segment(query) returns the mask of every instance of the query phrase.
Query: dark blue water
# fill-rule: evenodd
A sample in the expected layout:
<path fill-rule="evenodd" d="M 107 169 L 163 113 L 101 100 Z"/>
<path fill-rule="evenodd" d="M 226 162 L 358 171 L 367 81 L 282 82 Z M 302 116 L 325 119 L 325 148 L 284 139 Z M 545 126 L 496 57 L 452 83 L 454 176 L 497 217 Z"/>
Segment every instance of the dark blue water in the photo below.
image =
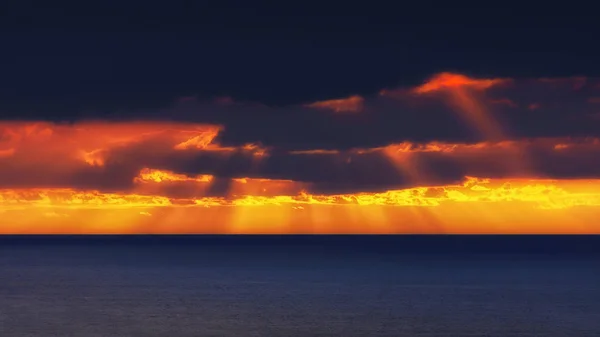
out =
<path fill-rule="evenodd" d="M 191 237 L 13 237 L 0 237 L 0 336 L 111 336 L 395 336 L 534 336 L 597 337 L 600 333 L 600 238 L 562 237 Z"/>

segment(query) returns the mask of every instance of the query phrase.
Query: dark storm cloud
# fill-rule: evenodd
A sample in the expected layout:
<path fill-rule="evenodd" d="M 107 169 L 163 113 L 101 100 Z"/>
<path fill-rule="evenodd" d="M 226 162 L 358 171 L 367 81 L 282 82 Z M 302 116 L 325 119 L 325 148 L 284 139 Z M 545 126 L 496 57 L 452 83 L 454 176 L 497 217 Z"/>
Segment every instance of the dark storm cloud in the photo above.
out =
<path fill-rule="evenodd" d="M 265 146 L 288 150 L 333 149 L 343 150 L 358 147 L 374 147 L 402 141 L 422 142 L 435 141 L 458 142 L 475 142 L 489 140 L 465 120 L 469 117 L 445 100 L 443 95 L 413 95 L 408 88 L 402 88 L 392 95 L 365 97 L 360 110 L 347 112 L 299 106 L 286 106 L 278 107 L 245 103 L 211 104 L 192 101 L 181 102 L 170 108 L 147 114 L 148 118 L 179 120 L 223 125 L 224 129 L 219 136 L 220 143 L 225 146 L 237 146 L 249 143 L 257 143 Z M 598 80 L 575 77 L 559 79 L 512 80 L 508 85 L 493 86 L 484 91 L 471 92 L 485 109 L 490 118 L 502 127 L 506 138 L 539 137 L 573 137 L 600 136 L 600 129 L 594 117 L 600 112 L 600 107 L 592 100 L 600 95 Z"/>
<path fill-rule="evenodd" d="M 109 191 L 132 191 L 136 189 L 135 179 L 144 168 L 168 171 L 189 176 L 204 174 L 214 176 L 208 188 L 199 188 L 192 183 L 169 183 L 159 193 L 174 196 L 194 195 L 225 196 L 232 187 L 232 179 L 241 177 L 294 181 L 313 193 L 344 193 L 387 190 L 408 187 L 454 184 L 469 176 L 496 178 L 538 177 L 549 178 L 600 178 L 600 124 L 591 117 L 599 111 L 595 99 L 600 92 L 597 79 L 584 78 L 505 80 L 452 77 L 444 80 L 429 79 L 425 91 L 412 87 L 383 91 L 378 95 L 348 101 L 343 98 L 311 104 L 278 107 L 223 98 L 203 103 L 193 99 L 182 99 L 174 107 L 141 112 L 127 111 L 101 122 L 79 122 L 72 124 L 4 124 L 0 136 L 0 188 L 32 188 L 55 187 Z M 488 142 L 485 132 L 491 124 L 504 138 Z"/>
<path fill-rule="evenodd" d="M 115 162 L 123 162 L 119 157 L 135 158 L 137 166 L 149 166 L 188 175 L 209 174 L 224 179 L 243 177 L 266 179 L 284 179 L 307 184 L 310 193 L 352 193 L 364 191 L 379 191 L 409 187 L 453 184 L 459 182 L 466 176 L 498 178 L 600 178 L 600 142 L 596 139 L 538 139 L 499 143 L 485 143 L 473 145 L 459 144 L 441 144 L 442 149 L 432 151 L 417 147 L 407 151 L 399 151 L 394 145 L 378 149 L 342 151 L 338 152 L 295 154 L 284 152 L 274 152 L 259 158 L 250 152 L 218 153 L 193 150 L 171 152 L 144 158 L 131 155 L 126 148 L 122 153 L 115 153 Z"/>
<path fill-rule="evenodd" d="M 358 110 L 347 112 L 323 108 L 310 107 L 311 101 L 295 105 L 271 105 L 221 98 L 211 99 L 195 98 L 191 96 L 160 108 L 113 110 L 111 114 L 83 113 L 76 120 L 100 119 L 105 120 L 152 120 L 218 124 L 224 127 L 217 139 L 222 146 L 237 146 L 252 143 L 283 150 L 302 150 L 327 149 L 344 150 L 358 147 L 369 148 L 403 141 L 422 142 L 436 141 L 457 142 L 476 142 L 488 140 L 486 135 L 473 128 L 464 113 L 447 101 L 443 94 L 416 95 L 410 91 L 415 87 L 408 86 L 393 90 L 391 95 L 369 95 L 362 97 Z M 600 96 L 599 81 L 593 78 L 574 77 L 551 79 L 516 79 L 505 85 L 494 86 L 472 93 L 486 110 L 489 118 L 501 126 L 505 138 L 538 137 L 573 137 L 600 136 L 597 116 L 600 111 L 600 106 L 593 100 Z M 345 97 L 330 97 L 331 101 Z"/>

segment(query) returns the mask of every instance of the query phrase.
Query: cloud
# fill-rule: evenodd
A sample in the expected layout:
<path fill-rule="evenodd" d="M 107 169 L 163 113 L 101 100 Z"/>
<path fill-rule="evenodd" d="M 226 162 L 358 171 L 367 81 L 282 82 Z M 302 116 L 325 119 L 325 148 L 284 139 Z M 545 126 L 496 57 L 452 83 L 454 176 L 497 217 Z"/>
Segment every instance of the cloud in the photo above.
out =
<path fill-rule="evenodd" d="M 485 79 L 473 78 L 460 74 L 446 72 L 435 75 L 423 84 L 413 89 L 413 92 L 419 94 L 424 94 L 447 90 L 455 90 L 458 88 L 467 88 L 475 90 L 485 90 L 494 86 L 510 83 L 510 79 L 495 78 L 491 79 Z"/>
<path fill-rule="evenodd" d="M 140 168 L 133 157 L 115 160 L 114 154 L 121 149 L 136 149 L 136 156 L 149 155 L 154 152 L 169 151 L 176 151 L 175 147 L 185 141 L 207 134 L 218 126 L 169 123 L 123 122 L 85 122 L 73 124 L 56 124 L 44 122 L 5 122 L 0 124 L 0 147 L 12 149 L 10 156 L 0 157 L 0 186 L 102 188 L 123 188 L 131 185 L 133 176 L 138 174 Z"/>
<path fill-rule="evenodd" d="M 593 78 L 529 79 L 477 78 L 443 72 L 416 86 L 382 90 L 378 95 L 347 97 L 294 106 L 270 106 L 227 99 L 200 101 L 194 97 L 183 98 L 170 108 L 144 111 L 125 111 L 118 116 L 72 121 L 0 121 L 0 212 L 9 216 L 16 229 L 38 221 L 55 224 L 68 231 L 81 231 L 81 218 L 95 217 L 85 232 L 108 232 L 102 222 L 109 213 L 122 218 L 129 228 L 118 227 L 118 232 L 154 232 L 177 231 L 194 232 L 190 216 L 230 223 L 228 229 L 204 222 L 202 231 L 229 232 L 271 231 L 277 222 L 288 223 L 290 232 L 360 231 L 365 222 L 381 227 L 367 232 L 419 232 L 423 229 L 395 228 L 392 219 L 411 219 L 435 232 L 445 232 L 448 224 L 480 219 L 482 214 L 468 218 L 453 209 L 473 205 L 490 212 L 501 205 L 515 206 L 515 214 L 501 219 L 519 223 L 518 214 L 535 209 L 538 217 L 560 232 L 567 215 L 587 219 L 593 215 L 587 208 L 600 206 L 600 197 L 596 191 L 600 180 L 600 130 L 597 119 L 598 80 Z M 566 209 L 563 219 L 549 216 L 547 212 Z M 490 218 L 487 223 L 493 229 L 499 218 Z M 390 211 L 386 208 L 397 206 L 412 210 Z M 324 228 L 305 228 L 301 221 Z M 342 230 L 337 227 L 341 220 L 349 225 Z M 459 232 L 474 229 L 461 225 Z"/>
<path fill-rule="evenodd" d="M 600 178 L 600 140 L 596 138 L 538 138 L 470 143 L 431 142 L 425 143 L 404 142 L 375 147 L 359 147 L 337 150 L 288 151 L 279 149 L 270 149 L 255 145 L 232 147 L 219 145 L 219 126 L 169 123 L 95 122 L 68 125 L 44 123 L 7 123 L 0 126 L 6 136 L 4 141 L 14 152 L 11 156 L 0 158 L 0 188 L 63 188 L 79 190 L 97 190 L 107 193 L 122 192 L 169 197 L 225 197 L 244 194 L 261 195 L 292 195 L 303 191 L 318 194 L 381 192 L 386 190 L 459 183 L 467 176 L 485 177 L 501 179 L 530 177 L 539 178 Z"/>
<path fill-rule="evenodd" d="M 0 150 L 0 158 L 5 157 L 9 157 L 13 155 L 14 155 L 15 151 L 13 148 L 9 148 L 9 149 Z"/>
<path fill-rule="evenodd" d="M 599 129 L 589 123 L 589 116 L 597 112 L 597 106 L 589 102 L 599 94 L 595 86 L 600 82 L 594 78 L 537 79 L 473 78 L 458 74 L 444 73 L 433 77 L 420 86 L 386 89 L 375 96 L 353 96 L 349 98 L 326 100 L 303 106 L 267 106 L 243 103 L 227 106 L 212 107 L 202 103 L 179 106 L 164 110 L 160 113 L 180 120 L 224 125 L 219 137 L 222 146 L 238 146 L 248 143 L 261 144 L 266 147 L 297 151 L 320 150 L 342 150 L 357 147 L 374 147 L 406 141 L 415 142 L 443 141 L 448 142 L 471 142 L 536 137 L 600 137 Z"/>
<path fill-rule="evenodd" d="M 324 101 L 319 101 L 305 105 L 310 108 L 330 110 L 337 113 L 342 113 L 349 112 L 354 113 L 361 112 L 364 107 L 364 98 L 360 96 L 356 95 L 345 98 L 328 100 Z"/>
<path fill-rule="evenodd" d="M 415 86 L 383 89 L 379 94 L 334 98 L 306 105 L 271 106 L 232 99 L 202 100 L 192 97 L 177 101 L 171 106 L 156 109 L 130 110 L 82 115 L 77 123 L 90 120 L 111 120 L 117 122 L 166 122 L 170 123 L 212 125 L 216 127 L 219 144 L 224 147 L 237 147 L 249 144 L 286 151 L 331 150 L 345 150 L 358 147 L 375 147 L 404 142 L 475 142 L 537 137 L 600 137 L 600 130 L 590 117 L 598 113 L 597 106 L 592 100 L 599 95 L 597 78 L 582 77 L 545 79 L 495 78 L 482 78 L 443 72 Z"/>

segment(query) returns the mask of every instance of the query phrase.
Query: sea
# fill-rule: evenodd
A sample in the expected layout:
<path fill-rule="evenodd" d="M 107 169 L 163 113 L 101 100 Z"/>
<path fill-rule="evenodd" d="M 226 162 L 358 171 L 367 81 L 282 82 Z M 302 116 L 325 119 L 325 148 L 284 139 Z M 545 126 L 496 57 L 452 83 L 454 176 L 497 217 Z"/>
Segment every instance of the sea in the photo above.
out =
<path fill-rule="evenodd" d="M 550 236 L 404 235 L 382 236 L 342 235 L 159 236 L 147 235 L 115 236 L 16 236 L 0 236 L 0 337 L 55 336 L 91 337 L 278 336 L 284 337 L 341 336 L 438 337 L 455 336 L 600 337 L 600 236 Z"/>

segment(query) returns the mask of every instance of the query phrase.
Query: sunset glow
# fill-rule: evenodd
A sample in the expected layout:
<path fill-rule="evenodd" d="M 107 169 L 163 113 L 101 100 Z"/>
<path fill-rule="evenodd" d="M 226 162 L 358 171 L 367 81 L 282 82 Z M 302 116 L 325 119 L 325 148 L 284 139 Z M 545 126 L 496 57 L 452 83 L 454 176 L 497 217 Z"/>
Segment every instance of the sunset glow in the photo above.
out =
<path fill-rule="evenodd" d="M 561 106 L 561 102 L 540 102 L 540 97 L 527 96 L 531 88 L 513 100 L 510 91 L 521 86 L 550 86 L 569 94 L 590 82 L 579 79 L 549 80 L 477 79 L 458 74 L 442 73 L 415 87 L 382 92 L 382 96 L 393 98 L 392 102 L 378 103 L 359 96 L 323 101 L 294 108 L 312 118 L 314 110 L 361 113 L 365 118 L 364 130 L 370 132 L 369 118 L 378 122 L 378 107 L 396 103 L 394 113 L 405 113 L 407 122 L 413 116 L 410 108 L 431 106 L 463 124 L 479 138 L 475 141 L 454 136 L 419 138 L 393 134 L 382 144 L 334 148 L 330 146 L 294 147 L 298 141 L 282 142 L 273 135 L 260 140 L 252 134 L 242 141 L 229 134 L 228 124 L 214 121 L 210 123 L 125 120 L 119 121 L 81 121 L 67 124 L 43 121 L 0 121 L 0 233 L 527 233 L 599 233 L 600 197 L 600 138 L 581 132 L 570 134 L 534 132 L 529 136 L 514 133 L 521 125 L 508 122 L 544 112 L 545 106 Z M 584 123 L 588 123 L 598 96 L 581 97 Z M 325 130 L 319 135 L 306 132 L 305 138 L 323 136 L 325 146 L 335 143 Z M 436 123 L 433 113 L 423 109 L 420 114 L 431 114 L 431 123 Z M 342 136 L 361 138 L 359 133 Z"/>

